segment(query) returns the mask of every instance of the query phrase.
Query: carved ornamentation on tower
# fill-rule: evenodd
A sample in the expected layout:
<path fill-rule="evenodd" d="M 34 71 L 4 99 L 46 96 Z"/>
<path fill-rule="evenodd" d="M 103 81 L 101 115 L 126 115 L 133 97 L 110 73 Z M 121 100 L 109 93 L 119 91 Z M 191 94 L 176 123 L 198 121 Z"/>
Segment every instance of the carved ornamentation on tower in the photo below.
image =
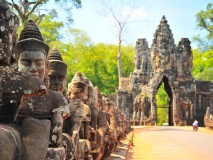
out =
<path fill-rule="evenodd" d="M 119 104 L 128 104 L 131 114 L 132 114 L 140 109 L 133 105 L 137 98 L 142 99 L 146 98 L 149 102 L 142 104 L 150 108 L 150 114 L 147 120 L 152 121 L 156 121 L 157 115 L 157 111 L 156 96 L 158 89 L 162 82 L 164 83 L 164 88 L 168 95 L 170 100 L 168 105 L 169 107 L 169 124 L 172 125 L 178 124 L 183 121 L 189 124 L 196 118 L 200 121 L 199 124 L 203 124 L 203 115 L 205 115 L 207 106 L 210 106 L 210 115 L 213 110 L 212 99 L 209 97 L 213 97 L 211 87 L 213 83 L 201 81 L 196 81 L 192 75 L 192 62 L 193 58 L 189 38 L 182 38 L 176 47 L 172 32 L 164 15 L 163 16 L 156 30 L 153 39 L 153 43 L 149 49 L 146 39 L 139 39 L 136 43 L 134 61 L 135 67 L 129 78 L 130 83 L 128 87 L 117 90 L 117 97 Z M 131 101 L 132 102 L 126 102 L 129 96 Z M 123 106 L 120 106 L 123 110 L 127 109 Z M 138 117 L 142 117 L 139 114 Z"/>

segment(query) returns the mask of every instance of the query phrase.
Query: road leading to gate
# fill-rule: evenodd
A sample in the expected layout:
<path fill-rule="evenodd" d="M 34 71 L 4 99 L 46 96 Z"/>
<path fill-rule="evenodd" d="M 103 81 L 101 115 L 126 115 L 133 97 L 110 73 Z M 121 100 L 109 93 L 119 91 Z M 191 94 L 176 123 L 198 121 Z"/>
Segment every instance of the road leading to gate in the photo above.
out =
<path fill-rule="evenodd" d="M 206 159 L 210 160 L 213 159 L 213 131 L 209 131 L 200 127 L 198 131 L 193 131 L 191 127 L 183 127 L 163 126 L 165 127 L 155 126 L 157 127 L 152 127 L 134 128 L 134 147 L 130 147 L 126 157 L 127 160 L 135 159 L 136 160 L 194 160 L 202 160 Z"/>

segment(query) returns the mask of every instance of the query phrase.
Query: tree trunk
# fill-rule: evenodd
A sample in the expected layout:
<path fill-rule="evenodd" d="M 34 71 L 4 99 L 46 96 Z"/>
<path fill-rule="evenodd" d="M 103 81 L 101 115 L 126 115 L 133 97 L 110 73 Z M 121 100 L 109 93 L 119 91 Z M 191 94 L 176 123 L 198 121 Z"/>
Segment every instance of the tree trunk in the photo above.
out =
<path fill-rule="evenodd" d="M 120 37 L 119 35 L 118 49 L 117 59 L 118 61 L 118 71 L 119 85 L 119 89 L 121 87 L 121 83 L 122 73 L 122 67 L 121 54 L 121 42 L 122 42 L 120 38 Z"/>

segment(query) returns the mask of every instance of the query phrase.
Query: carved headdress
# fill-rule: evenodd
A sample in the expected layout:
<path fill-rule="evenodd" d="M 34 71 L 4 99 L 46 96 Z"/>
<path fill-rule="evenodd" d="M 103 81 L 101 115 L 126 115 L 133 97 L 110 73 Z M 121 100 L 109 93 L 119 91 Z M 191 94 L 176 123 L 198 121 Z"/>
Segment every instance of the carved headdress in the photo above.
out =
<path fill-rule="evenodd" d="M 67 69 L 67 65 L 64 63 L 60 53 L 59 52 L 56 48 L 53 48 L 48 55 L 47 59 L 50 63 L 50 67 L 48 72 L 49 72 L 48 74 L 58 75 L 62 75 L 66 76 Z"/>
<path fill-rule="evenodd" d="M 25 26 L 20 35 L 19 40 L 17 43 L 16 49 L 17 59 L 19 56 L 20 52 L 25 51 L 41 51 L 47 56 L 49 49 L 48 45 L 45 44 L 42 36 L 41 33 L 38 28 L 34 21 L 30 20 L 25 24 Z"/>
<path fill-rule="evenodd" d="M 14 61 L 15 60 L 14 53 L 14 49 L 17 38 L 17 34 L 16 33 L 19 25 L 19 21 L 17 16 L 9 9 L 8 3 L 4 0 L 0 0 L 0 27 L 1 31 L 0 38 L 0 63 L 9 64 L 9 63 Z"/>
<path fill-rule="evenodd" d="M 74 76 L 72 80 L 68 85 L 68 93 L 70 97 L 71 92 L 75 92 L 76 90 L 80 90 L 85 92 L 85 93 L 87 92 L 86 96 L 84 97 L 85 101 L 88 97 L 88 86 L 87 81 L 88 79 L 83 76 L 82 73 L 78 72 L 74 75 Z"/>

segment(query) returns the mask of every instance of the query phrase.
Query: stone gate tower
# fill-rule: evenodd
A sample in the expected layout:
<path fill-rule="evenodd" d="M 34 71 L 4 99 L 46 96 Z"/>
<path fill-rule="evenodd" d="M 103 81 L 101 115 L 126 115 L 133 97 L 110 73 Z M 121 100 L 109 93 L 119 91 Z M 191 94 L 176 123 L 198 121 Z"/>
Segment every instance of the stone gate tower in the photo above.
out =
<path fill-rule="evenodd" d="M 139 97 L 142 109 L 142 112 L 147 112 L 146 115 L 149 121 L 156 121 L 157 115 L 156 95 L 162 82 L 164 83 L 164 88 L 168 95 L 170 100 L 169 103 L 169 125 L 177 125 L 180 121 L 184 121 L 189 124 L 196 118 L 202 125 L 207 106 L 213 113 L 213 86 L 211 82 L 197 81 L 192 77 L 192 63 L 193 57 L 191 49 L 190 42 L 187 38 L 182 38 L 177 47 L 174 43 L 173 35 L 164 16 L 163 16 L 154 35 L 153 42 L 150 49 L 146 40 L 147 39 L 139 39 L 136 43 L 134 60 L 135 64 L 134 71 L 130 74 L 130 78 L 125 78 L 121 80 L 125 83 L 117 91 L 118 104 L 126 104 L 123 110 L 125 110 L 125 107 L 129 107 L 130 112 L 134 113 L 134 111 L 139 112 L 136 105 L 138 99 Z M 126 102 L 129 97 L 132 101 Z M 139 115 L 143 113 L 138 113 Z"/>

